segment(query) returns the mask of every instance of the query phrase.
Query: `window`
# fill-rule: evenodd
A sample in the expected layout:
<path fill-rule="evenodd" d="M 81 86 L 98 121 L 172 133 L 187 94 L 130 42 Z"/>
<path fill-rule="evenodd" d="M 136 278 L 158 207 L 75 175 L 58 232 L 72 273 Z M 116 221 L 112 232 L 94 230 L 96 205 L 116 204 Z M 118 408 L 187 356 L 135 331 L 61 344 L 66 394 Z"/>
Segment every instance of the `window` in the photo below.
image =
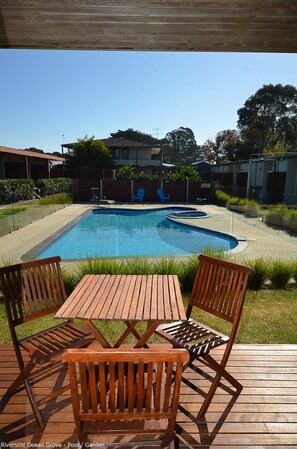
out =
<path fill-rule="evenodd" d="M 129 159 L 129 149 L 127 148 L 113 148 L 113 158 L 116 159 Z"/>

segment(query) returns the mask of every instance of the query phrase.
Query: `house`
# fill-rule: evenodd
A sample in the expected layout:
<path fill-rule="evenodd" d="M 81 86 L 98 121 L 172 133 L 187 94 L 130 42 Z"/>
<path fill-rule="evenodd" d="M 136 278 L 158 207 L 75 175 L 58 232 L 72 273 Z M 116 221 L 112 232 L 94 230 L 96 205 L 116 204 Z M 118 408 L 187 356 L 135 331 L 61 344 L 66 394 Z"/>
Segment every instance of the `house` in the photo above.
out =
<path fill-rule="evenodd" d="M 113 159 L 113 168 L 116 169 L 126 165 L 133 165 L 137 171 L 141 171 L 147 174 L 154 174 L 158 172 L 162 165 L 161 148 L 158 146 L 152 146 L 151 144 L 147 144 L 122 138 L 107 138 L 105 139 L 100 139 L 109 149 L 111 151 Z M 72 149 L 75 143 L 61 144 L 63 154 L 64 148 Z"/>
<path fill-rule="evenodd" d="M 48 154 L 0 146 L 0 179 L 14 179 L 18 178 L 27 179 L 35 179 L 50 178 L 53 164 L 56 163 L 63 164 L 64 158 Z"/>
<path fill-rule="evenodd" d="M 263 204 L 283 203 L 290 205 L 297 204 L 297 153 L 294 152 L 281 155 L 264 156 L 242 161 L 233 162 L 218 164 L 212 166 L 212 179 L 228 193 L 235 196 L 246 197 L 258 200 Z"/>
<path fill-rule="evenodd" d="M 138 171 L 142 171 L 148 174 L 154 174 L 156 170 L 161 167 L 161 148 L 158 146 L 153 147 L 152 145 L 121 138 L 108 138 L 102 140 L 112 153 L 113 157 L 113 164 L 114 168 L 118 168 L 122 166 L 130 164 L 134 166 Z"/>

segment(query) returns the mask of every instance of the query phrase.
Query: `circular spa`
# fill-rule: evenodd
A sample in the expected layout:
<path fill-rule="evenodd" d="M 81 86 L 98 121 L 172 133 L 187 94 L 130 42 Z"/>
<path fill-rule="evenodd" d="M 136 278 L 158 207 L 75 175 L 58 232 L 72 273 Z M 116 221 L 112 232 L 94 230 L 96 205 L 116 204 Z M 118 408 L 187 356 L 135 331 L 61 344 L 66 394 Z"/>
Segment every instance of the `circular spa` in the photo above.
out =
<path fill-rule="evenodd" d="M 174 212 L 168 215 L 168 218 L 172 218 L 176 219 L 181 218 L 197 218 L 201 219 L 204 218 L 209 218 L 211 215 L 203 211 L 197 210 L 190 210 L 192 211 Z"/>
<path fill-rule="evenodd" d="M 39 257 L 49 257 L 53 255 L 60 255 L 63 260 L 73 260 L 81 258 L 102 257 L 161 256 L 180 256 L 203 252 L 207 248 L 222 251 L 229 251 L 237 247 L 238 241 L 233 237 L 227 234 L 203 229 L 188 224 L 175 222 L 166 216 L 180 212 L 188 213 L 197 209 L 182 207 L 167 207 L 169 208 L 135 210 L 131 209 L 109 208 L 92 210 L 60 235 L 55 238 L 36 254 Z"/>

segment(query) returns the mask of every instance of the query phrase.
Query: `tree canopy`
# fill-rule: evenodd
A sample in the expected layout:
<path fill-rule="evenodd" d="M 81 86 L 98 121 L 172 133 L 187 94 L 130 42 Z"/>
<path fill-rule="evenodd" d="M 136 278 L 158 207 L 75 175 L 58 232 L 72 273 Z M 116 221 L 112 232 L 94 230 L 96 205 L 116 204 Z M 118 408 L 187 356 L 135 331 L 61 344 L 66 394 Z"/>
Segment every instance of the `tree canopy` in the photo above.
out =
<path fill-rule="evenodd" d="M 152 135 L 141 132 L 142 131 L 134 130 L 133 128 L 129 128 L 126 130 L 119 130 L 116 132 L 109 134 L 113 138 L 122 138 L 130 140 L 147 144 L 155 145 L 159 143 L 158 139 L 154 138 Z"/>
<path fill-rule="evenodd" d="M 163 142 L 164 153 L 164 157 L 172 163 L 184 163 L 190 159 L 195 160 L 198 152 L 198 148 L 193 131 L 190 128 L 180 127 L 179 128 L 167 133 Z"/>
<path fill-rule="evenodd" d="M 111 166 L 112 159 L 112 155 L 110 151 L 103 142 L 94 138 L 94 136 L 90 137 L 86 136 L 83 138 L 77 140 L 67 158 L 67 162 L 70 167 L 76 168 L 89 167 L 101 169 L 108 168 Z"/>
<path fill-rule="evenodd" d="M 237 145 L 239 141 L 239 134 L 237 130 L 224 130 L 217 133 L 214 140 L 208 139 L 202 147 L 204 154 L 206 160 L 212 163 L 217 163 L 236 160 L 237 152 Z"/>
<path fill-rule="evenodd" d="M 41 149 L 39 149 L 34 147 L 31 147 L 23 149 L 23 151 L 27 151 L 39 153 L 43 153 L 45 152 Z"/>
<path fill-rule="evenodd" d="M 257 90 L 255 94 L 248 98 L 243 107 L 238 110 L 238 127 L 241 131 L 243 140 L 248 143 L 253 153 L 262 153 L 270 150 L 276 147 L 282 148 L 286 151 L 296 150 L 297 134 L 297 90 L 294 86 L 277 84 L 276 85 L 268 84 Z"/>

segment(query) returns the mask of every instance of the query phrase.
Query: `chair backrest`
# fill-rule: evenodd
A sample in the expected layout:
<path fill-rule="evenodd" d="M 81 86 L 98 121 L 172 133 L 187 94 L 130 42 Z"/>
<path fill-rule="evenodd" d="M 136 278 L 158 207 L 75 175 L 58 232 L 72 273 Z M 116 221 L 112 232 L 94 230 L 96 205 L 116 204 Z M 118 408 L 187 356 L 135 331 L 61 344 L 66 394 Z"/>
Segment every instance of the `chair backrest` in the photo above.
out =
<path fill-rule="evenodd" d="M 91 188 L 91 198 L 94 199 L 98 199 L 99 201 L 100 197 L 100 189 L 95 187 L 93 188 Z"/>
<path fill-rule="evenodd" d="M 62 357 L 63 362 L 68 362 L 74 417 L 76 423 L 90 420 L 115 422 L 124 421 L 132 421 L 136 422 L 150 420 L 168 419 L 170 423 L 169 428 L 173 431 L 177 410 L 180 388 L 183 363 L 187 362 L 189 358 L 188 351 L 181 349 L 168 349 L 164 350 L 152 349 L 105 349 L 72 349 L 65 351 Z"/>
<path fill-rule="evenodd" d="M 156 193 L 157 191 L 157 194 L 162 201 L 164 198 L 164 193 L 162 189 L 163 188 L 157 188 Z"/>
<path fill-rule="evenodd" d="M 251 274 L 251 268 L 224 260 L 204 255 L 199 255 L 199 264 L 191 294 L 187 314 L 189 318 L 193 307 L 197 307 L 223 319 L 232 323 L 240 317 L 246 292 L 249 275 Z"/>
<path fill-rule="evenodd" d="M 56 256 L 49 258 L 43 259 L 6 266 L 0 268 L 0 284 L 4 299 L 8 319 L 10 326 L 16 326 L 26 322 L 57 311 L 64 302 L 67 297 L 60 267 L 60 257 Z"/>
<path fill-rule="evenodd" d="M 139 188 L 137 191 L 137 197 L 142 199 L 144 195 L 145 191 L 143 188 Z"/>

